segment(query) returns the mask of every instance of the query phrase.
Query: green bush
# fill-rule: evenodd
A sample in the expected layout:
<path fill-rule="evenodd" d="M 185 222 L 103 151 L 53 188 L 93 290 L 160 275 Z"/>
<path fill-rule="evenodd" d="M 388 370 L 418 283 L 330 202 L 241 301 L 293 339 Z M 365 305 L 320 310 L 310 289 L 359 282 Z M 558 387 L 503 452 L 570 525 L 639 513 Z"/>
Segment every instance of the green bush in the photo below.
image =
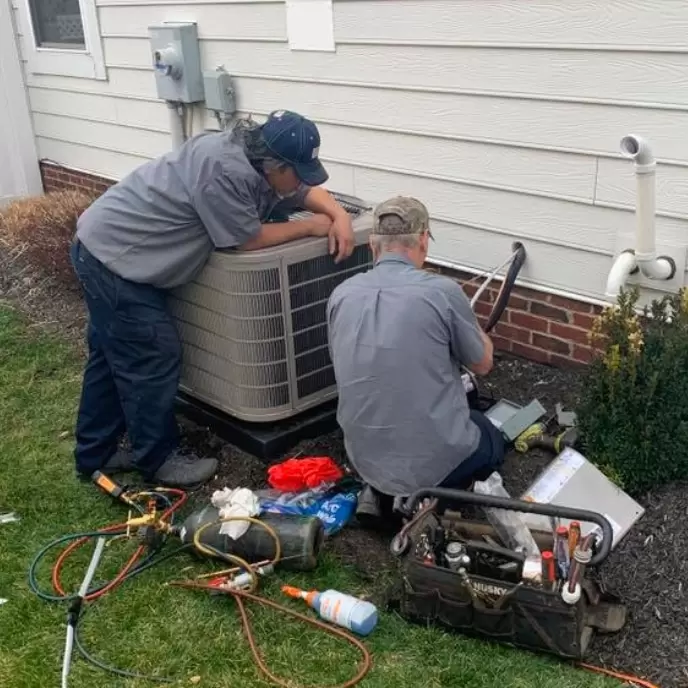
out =
<path fill-rule="evenodd" d="M 587 372 L 578 411 L 581 440 L 586 456 L 613 480 L 632 495 L 637 496 L 649 489 L 669 482 L 688 478 L 688 292 L 683 290 L 678 294 L 657 299 L 637 313 L 638 290 L 621 293 L 616 304 L 603 312 L 596 322 L 591 335 L 598 352 Z"/>

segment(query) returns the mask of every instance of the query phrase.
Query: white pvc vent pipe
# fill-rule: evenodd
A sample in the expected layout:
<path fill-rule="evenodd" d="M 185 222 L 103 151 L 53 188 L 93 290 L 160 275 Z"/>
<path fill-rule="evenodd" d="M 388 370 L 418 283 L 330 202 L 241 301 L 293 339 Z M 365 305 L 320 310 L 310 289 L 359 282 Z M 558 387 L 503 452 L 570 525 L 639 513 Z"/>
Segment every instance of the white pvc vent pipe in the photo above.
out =
<path fill-rule="evenodd" d="M 655 280 L 668 280 L 673 278 L 676 268 L 674 261 L 669 257 L 665 256 L 658 257 L 656 253 L 656 229 L 655 225 L 656 205 L 655 183 L 656 162 L 649 143 L 643 138 L 633 135 L 624 136 L 620 145 L 622 154 L 634 161 L 636 177 L 636 219 L 635 246 L 626 250 L 618 256 L 608 276 L 606 295 L 615 299 L 629 275 L 640 270 L 645 277 Z"/>

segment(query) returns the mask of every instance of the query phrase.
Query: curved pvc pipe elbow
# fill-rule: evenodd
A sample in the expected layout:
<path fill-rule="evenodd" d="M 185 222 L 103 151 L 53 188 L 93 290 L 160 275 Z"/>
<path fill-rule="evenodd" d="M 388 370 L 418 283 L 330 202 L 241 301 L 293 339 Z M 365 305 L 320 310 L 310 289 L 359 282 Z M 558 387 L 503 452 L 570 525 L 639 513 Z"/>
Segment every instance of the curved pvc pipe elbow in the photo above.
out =
<path fill-rule="evenodd" d="M 637 259 L 638 266 L 643 275 L 650 279 L 657 280 L 670 280 L 675 276 L 676 270 L 676 265 L 674 260 L 667 256 L 660 256 L 647 261 Z"/>
<path fill-rule="evenodd" d="M 616 259 L 609 273 L 605 293 L 607 297 L 614 300 L 618 297 L 621 290 L 628 278 L 637 268 L 637 261 L 634 253 L 629 250 L 621 253 Z"/>
<path fill-rule="evenodd" d="M 633 135 L 627 135 L 622 138 L 620 144 L 621 152 L 627 157 L 631 159 L 638 165 L 651 165 L 655 163 L 654 155 L 649 144 L 644 138 Z"/>

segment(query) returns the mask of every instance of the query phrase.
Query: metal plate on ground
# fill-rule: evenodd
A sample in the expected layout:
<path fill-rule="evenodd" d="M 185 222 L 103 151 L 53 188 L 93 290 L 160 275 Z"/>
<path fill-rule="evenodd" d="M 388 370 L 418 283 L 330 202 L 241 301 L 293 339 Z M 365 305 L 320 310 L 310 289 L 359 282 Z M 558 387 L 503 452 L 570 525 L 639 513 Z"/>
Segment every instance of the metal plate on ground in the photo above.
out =
<path fill-rule="evenodd" d="M 501 398 L 485 415 L 492 422 L 494 426 L 500 429 L 504 423 L 513 417 L 522 407 L 515 403 Z"/>
<path fill-rule="evenodd" d="M 536 400 L 532 400 L 529 404 L 524 407 L 505 399 L 501 399 L 485 414 L 490 421 L 501 431 L 507 441 L 512 442 L 528 428 L 546 414 L 545 408 Z"/>
<path fill-rule="evenodd" d="M 572 448 L 566 448 L 558 455 L 522 495 L 523 500 L 587 510 L 600 514 L 608 520 L 614 532 L 612 547 L 614 549 L 645 512 L 644 508 L 609 480 L 603 473 L 581 454 Z M 549 532 L 551 529 L 550 518 L 534 514 L 524 514 L 523 518 L 530 529 Z M 581 531 L 584 536 L 594 529 L 600 530 L 593 524 L 581 523 Z M 560 519 L 560 525 L 569 525 L 569 519 Z"/>

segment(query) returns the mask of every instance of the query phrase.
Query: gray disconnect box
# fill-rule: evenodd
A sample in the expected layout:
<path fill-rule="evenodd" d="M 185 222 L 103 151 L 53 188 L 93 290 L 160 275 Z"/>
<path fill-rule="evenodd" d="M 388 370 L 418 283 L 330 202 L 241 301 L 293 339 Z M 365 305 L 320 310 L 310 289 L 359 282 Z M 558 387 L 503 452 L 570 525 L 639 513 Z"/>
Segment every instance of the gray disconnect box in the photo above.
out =
<path fill-rule="evenodd" d="M 164 100 L 186 103 L 196 103 L 204 100 L 204 92 L 197 27 L 194 22 L 165 22 L 148 27 L 151 44 L 151 60 L 154 67 L 158 97 Z"/>
<path fill-rule="evenodd" d="M 234 114 L 236 110 L 235 94 L 232 79 L 229 73 L 221 67 L 217 69 L 203 72 L 203 76 L 206 108 L 211 111 L 224 113 L 228 115 Z"/>

